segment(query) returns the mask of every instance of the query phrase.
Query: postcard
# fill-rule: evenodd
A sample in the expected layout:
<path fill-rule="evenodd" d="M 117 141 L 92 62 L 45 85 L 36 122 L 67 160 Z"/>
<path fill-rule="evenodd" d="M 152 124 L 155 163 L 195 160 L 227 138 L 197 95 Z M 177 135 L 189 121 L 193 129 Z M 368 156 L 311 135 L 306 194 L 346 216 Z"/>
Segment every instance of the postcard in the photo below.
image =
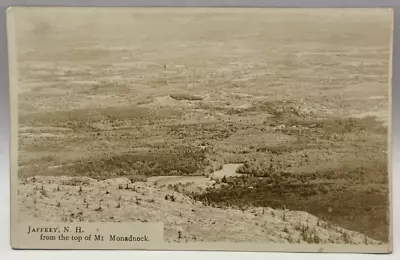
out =
<path fill-rule="evenodd" d="M 95 249 L 320 252 L 388 253 L 392 250 L 391 211 L 391 98 L 393 9 L 232 8 L 38 7 L 11 7 L 7 11 L 11 117 L 11 245 L 18 249 Z"/>

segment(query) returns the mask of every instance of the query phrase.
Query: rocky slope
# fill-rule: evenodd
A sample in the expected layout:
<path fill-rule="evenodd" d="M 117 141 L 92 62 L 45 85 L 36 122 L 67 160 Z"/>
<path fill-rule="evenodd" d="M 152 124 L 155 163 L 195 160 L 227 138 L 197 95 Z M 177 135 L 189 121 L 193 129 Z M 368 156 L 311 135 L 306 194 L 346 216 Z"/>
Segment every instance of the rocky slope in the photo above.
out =
<path fill-rule="evenodd" d="M 147 222 L 162 221 L 165 225 L 165 239 L 169 242 L 203 241 L 258 242 L 283 243 L 322 243 L 371 244 L 380 244 L 381 242 L 368 238 L 362 234 L 344 229 L 322 220 L 305 212 L 264 208 L 252 208 L 243 211 L 231 208 L 224 209 L 207 206 L 173 190 L 143 182 L 132 183 L 127 178 L 110 179 L 102 181 L 89 178 L 65 177 L 35 176 L 20 181 L 18 192 L 19 220 L 31 220 L 77 222 L 123 222 L 138 221 Z"/>

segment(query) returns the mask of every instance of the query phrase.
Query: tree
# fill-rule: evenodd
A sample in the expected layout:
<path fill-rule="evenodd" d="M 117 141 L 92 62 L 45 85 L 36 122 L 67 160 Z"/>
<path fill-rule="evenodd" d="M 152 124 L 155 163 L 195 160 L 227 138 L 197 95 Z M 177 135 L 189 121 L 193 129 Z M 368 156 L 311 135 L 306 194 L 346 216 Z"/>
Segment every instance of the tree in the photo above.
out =
<path fill-rule="evenodd" d="M 222 179 L 221 180 L 222 183 L 227 183 L 227 179 L 225 175 L 224 175 Z"/>

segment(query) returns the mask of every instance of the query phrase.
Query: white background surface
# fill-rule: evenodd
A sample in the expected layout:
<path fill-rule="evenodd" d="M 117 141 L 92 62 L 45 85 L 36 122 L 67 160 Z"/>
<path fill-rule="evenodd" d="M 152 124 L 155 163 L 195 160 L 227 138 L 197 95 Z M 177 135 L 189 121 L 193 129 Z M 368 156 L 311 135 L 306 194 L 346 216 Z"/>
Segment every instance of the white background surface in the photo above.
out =
<path fill-rule="evenodd" d="M 200 0 L 196 1 L 182 0 L 143 0 L 139 1 L 117 0 L 88 1 L 81 0 L 47 1 L 31 0 L 21 1 L 1 0 L 0 5 L 0 139 L 0 259 L 37 259 L 44 260 L 49 259 L 53 260 L 74 259 L 114 259 L 118 260 L 129 259 L 186 259 L 195 260 L 228 259 L 232 260 L 241 259 L 310 259 L 350 259 L 354 260 L 365 259 L 400 259 L 400 247 L 399 243 L 400 227 L 397 222 L 400 216 L 399 209 L 399 188 L 400 144 L 400 124 L 397 113 L 400 109 L 400 104 L 395 102 L 400 100 L 400 75 L 399 71 L 400 55 L 400 25 L 400 0 L 394 0 L 372 0 L 368 1 L 352 0 L 333 0 L 329 1 L 311 0 L 296 1 L 280 0 Z M 293 7 L 395 7 L 396 14 L 395 23 L 395 30 L 393 84 L 393 109 L 392 129 L 393 151 L 393 174 L 392 178 L 393 192 L 393 221 L 394 253 L 385 255 L 363 254 L 332 254 L 326 253 L 322 254 L 292 253 L 256 253 L 234 252 L 180 252 L 172 251 L 168 252 L 162 251 L 155 252 L 143 251 L 69 251 L 61 250 L 57 251 L 43 250 L 12 250 L 10 246 L 10 223 L 9 211 L 10 207 L 9 188 L 9 112 L 7 56 L 5 14 L 6 7 L 12 5 L 36 5 L 87 6 L 93 5 L 100 6 L 152 6 L 156 5 L 171 6 L 236 6 Z"/>

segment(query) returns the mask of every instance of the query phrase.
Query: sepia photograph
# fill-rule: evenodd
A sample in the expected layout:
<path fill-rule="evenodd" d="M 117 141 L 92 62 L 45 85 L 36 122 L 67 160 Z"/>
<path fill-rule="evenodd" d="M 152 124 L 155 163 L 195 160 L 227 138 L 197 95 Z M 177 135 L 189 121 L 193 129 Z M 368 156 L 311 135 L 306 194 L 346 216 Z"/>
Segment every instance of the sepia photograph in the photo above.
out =
<path fill-rule="evenodd" d="M 277 245 L 307 251 L 308 245 L 336 246 L 336 251 L 341 251 L 341 246 L 361 246 L 367 251 L 391 251 L 390 142 L 393 13 L 392 9 L 229 8 L 110 8 L 33 7 L 13 7 L 7 10 L 10 69 L 12 226 L 11 235 L 16 245 L 53 244 L 59 247 L 74 248 L 73 239 L 82 245 L 90 236 L 62 236 L 70 231 L 66 225 L 82 225 L 73 229 L 79 234 L 87 224 L 104 226 L 121 223 L 120 233 L 104 235 L 104 244 L 95 246 L 134 248 L 149 244 L 155 249 L 200 249 L 243 250 L 248 244 L 261 251 L 270 251 Z M 150 230 L 152 223 L 160 224 L 160 240 L 156 243 L 143 231 L 140 236 L 123 231 L 142 224 Z M 94 235 L 95 242 L 103 241 L 103 236 Z M 45 223 L 55 223 L 55 228 Z"/>

